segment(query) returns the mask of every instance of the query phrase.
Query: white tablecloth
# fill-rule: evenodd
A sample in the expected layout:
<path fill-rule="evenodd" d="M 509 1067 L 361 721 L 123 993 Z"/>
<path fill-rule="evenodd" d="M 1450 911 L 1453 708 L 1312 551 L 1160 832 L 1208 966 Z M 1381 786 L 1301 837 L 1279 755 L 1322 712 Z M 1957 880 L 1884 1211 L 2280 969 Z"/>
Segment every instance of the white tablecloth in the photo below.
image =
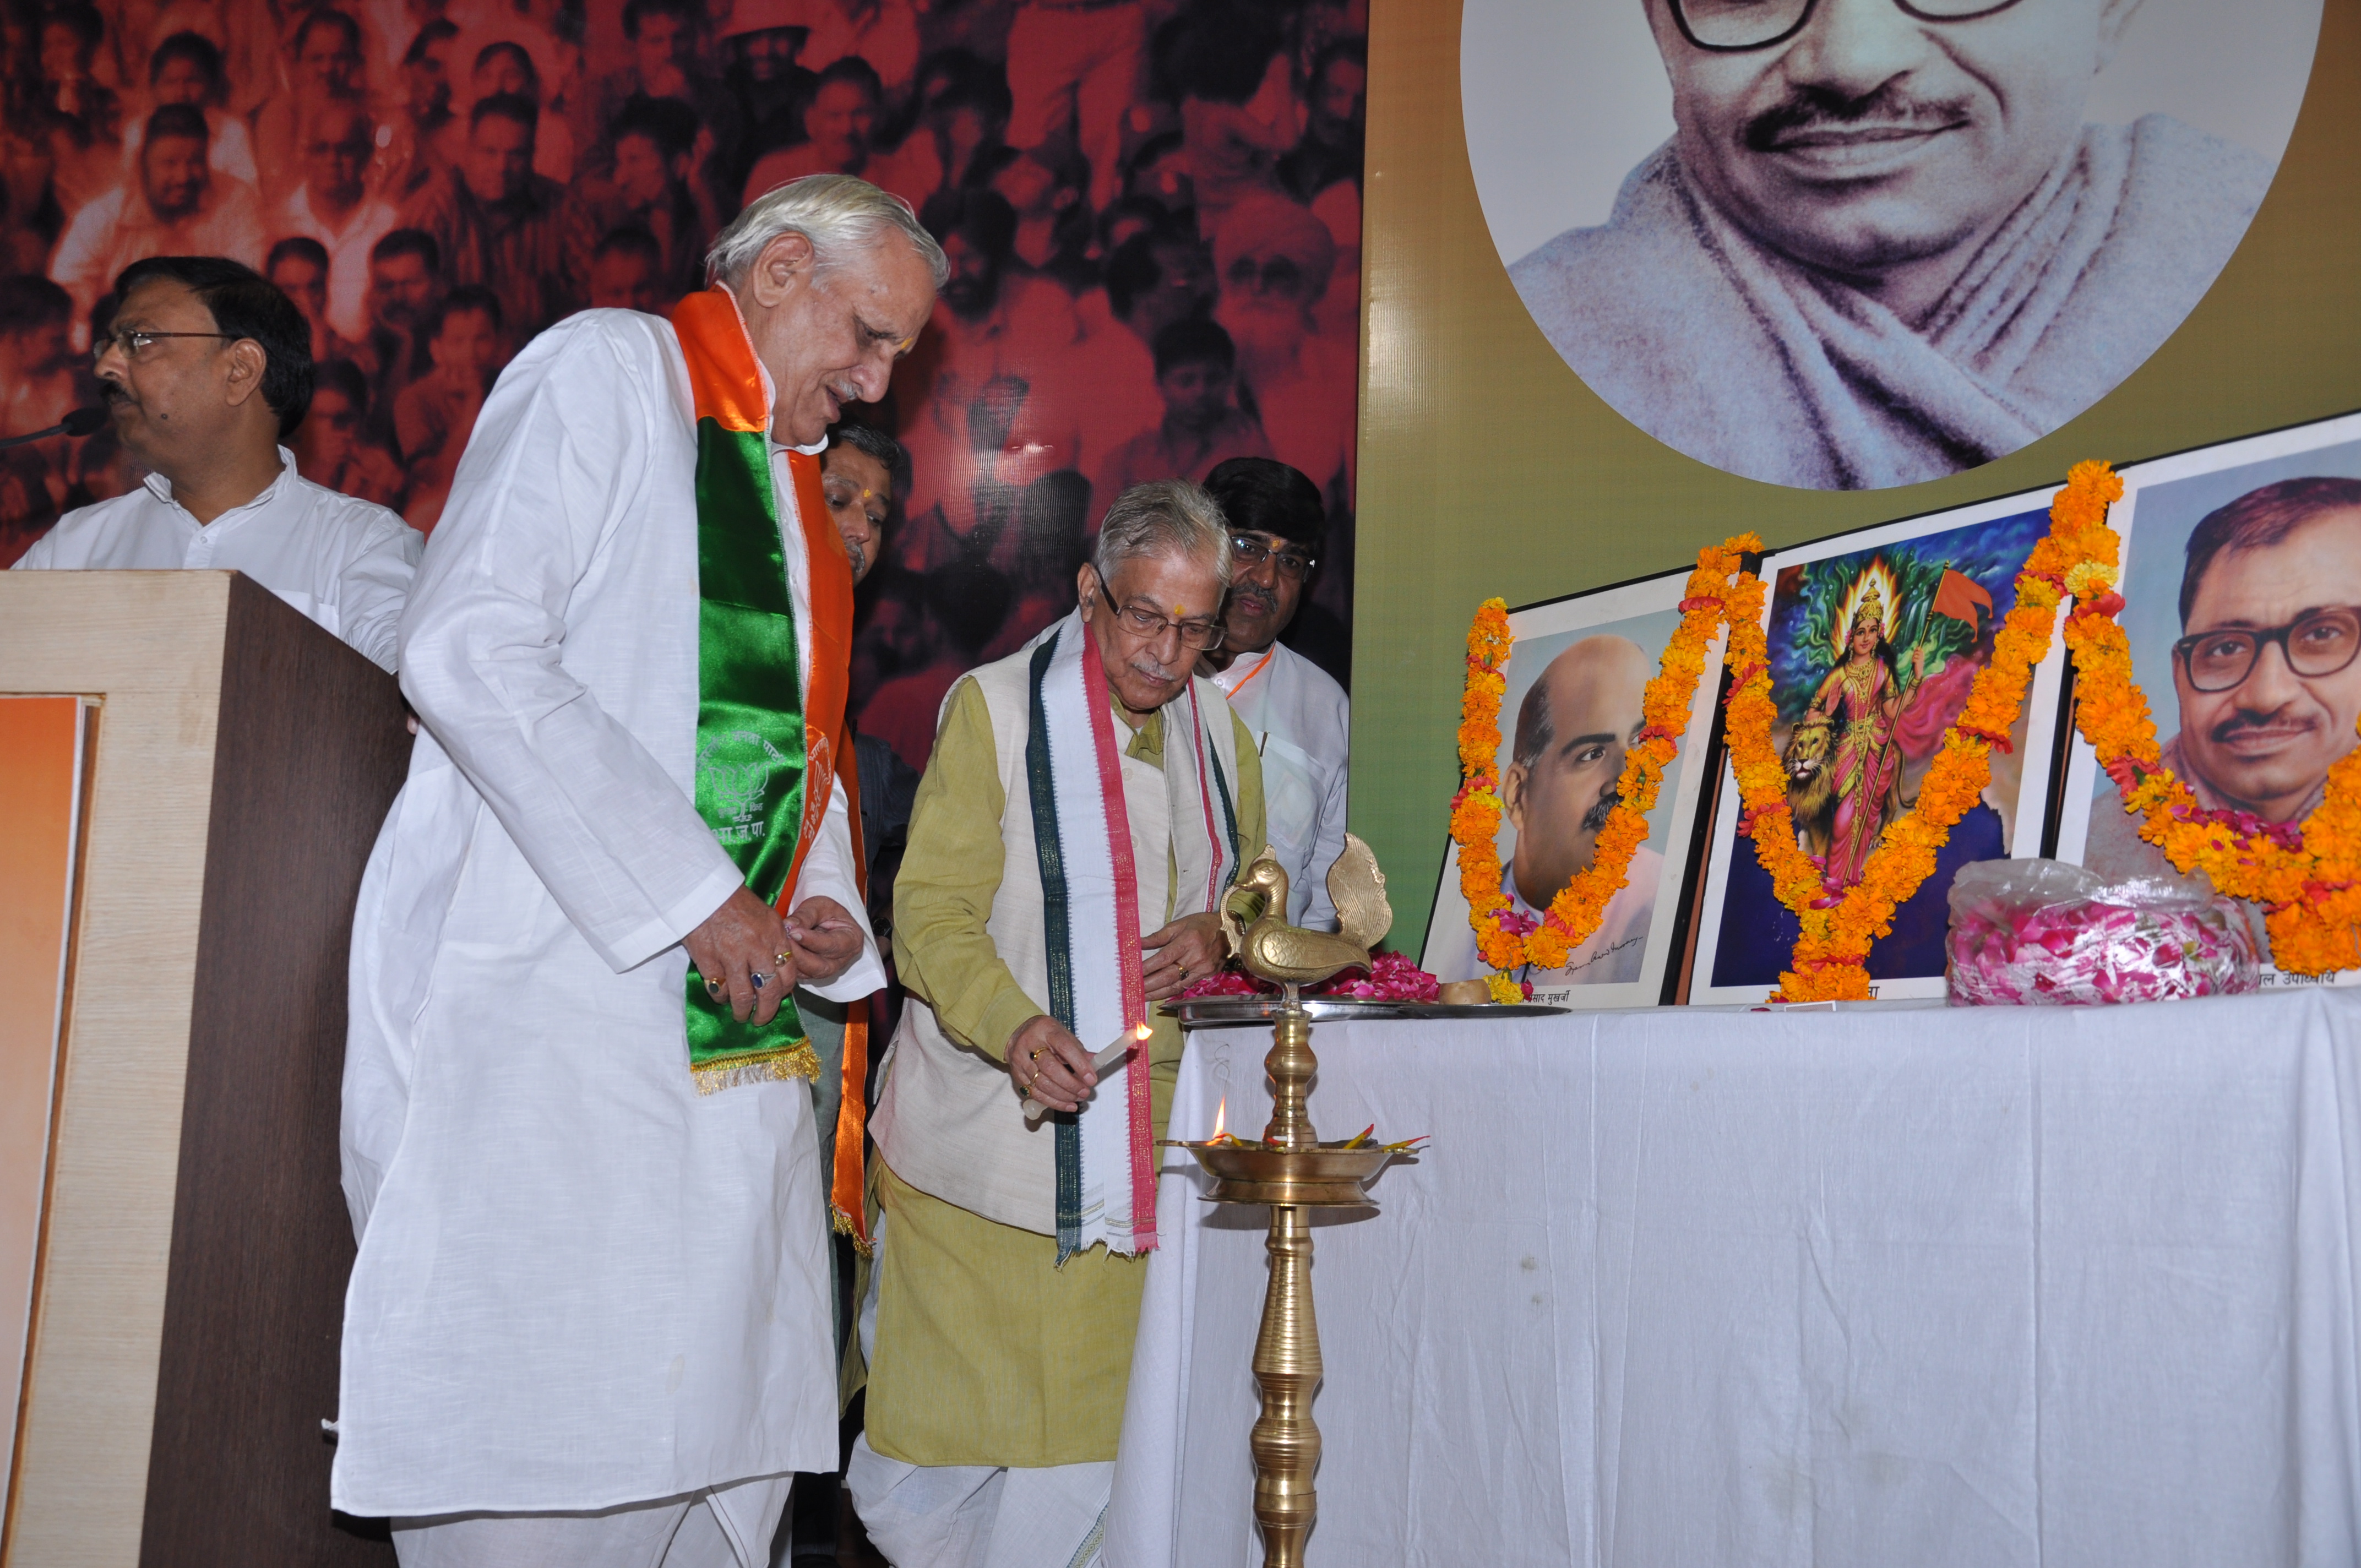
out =
<path fill-rule="evenodd" d="M 1479 1023 L 1322 1025 L 1312 1113 L 1323 1135 L 1433 1134 L 1432 1152 L 1376 1183 L 1381 1210 L 1320 1224 L 1313 1277 L 1327 1379 L 1313 1409 L 1325 1442 L 1310 1565 L 1941 1565 L 2353 1564 L 2361 1561 L 2361 1416 L 2356 1415 L 2356 1215 L 2361 1215 L 2361 992 L 2306 991 L 2127 1008 L 1763 1014 L 1676 1011 Z M 1246 1436 L 1257 1407 L 1248 1364 L 1266 1278 L 1263 1209 L 1216 1210 L 1168 1162 L 1105 1548 L 1109 1568 L 1259 1564 Z M 1268 1115 L 1267 1032 L 1195 1034 L 1174 1102 L 1173 1135 L 1204 1135 L 1224 1094 L 1232 1127 L 1253 1136 Z"/>

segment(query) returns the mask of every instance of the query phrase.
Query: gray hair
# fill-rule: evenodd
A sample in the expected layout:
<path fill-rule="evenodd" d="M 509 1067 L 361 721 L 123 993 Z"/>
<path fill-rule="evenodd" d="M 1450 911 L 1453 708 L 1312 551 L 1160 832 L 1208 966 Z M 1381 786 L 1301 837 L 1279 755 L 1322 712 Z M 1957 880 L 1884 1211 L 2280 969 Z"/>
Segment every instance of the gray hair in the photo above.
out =
<path fill-rule="evenodd" d="M 1216 500 L 1202 487 L 1178 479 L 1136 485 L 1117 498 L 1104 517 L 1092 561 L 1101 581 L 1110 585 L 1115 572 L 1127 560 L 1178 553 L 1211 562 L 1225 588 L 1232 580 L 1232 550 L 1228 524 Z"/>
<path fill-rule="evenodd" d="M 822 172 L 789 181 L 752 203 L 716 237 L 706 258 L 709 278 L 733 283 L 741 279 L 768 244 L 785 232 L 803 235 L 814 247 L 816 270 L 826 272 L 873 249 L 891 234 L 899 233 L 928 265 L 938 291 L 948 278 L 949 265 L 942 250 L 906 201 L 854 176 Z"/>

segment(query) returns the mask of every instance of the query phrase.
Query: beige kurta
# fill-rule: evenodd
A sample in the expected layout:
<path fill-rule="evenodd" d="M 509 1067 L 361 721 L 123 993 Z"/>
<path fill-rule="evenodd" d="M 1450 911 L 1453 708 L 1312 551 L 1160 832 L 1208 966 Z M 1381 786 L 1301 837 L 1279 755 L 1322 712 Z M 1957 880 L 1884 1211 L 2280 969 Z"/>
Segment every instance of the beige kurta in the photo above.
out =
<path fill-rule="evenodd" d="M 874 1183 L 885 1219 L 875 1357 L 868 1374 L 867 1439 L 879 1454 L 921 1465 L 1046 1466 L 1114 1458 L 1146 1265 L 1095 1247 L 1056 1267 L 1054 1236 L 994 1221 L 902 1181 L 881 1159 Z M 997 1063 L 1016 1029 L 1047 1011 L 1021 988 L 984 929 L 1005 869 L 1002 818 L 1008 805 L 991 717 L 977 684 L 964 680 L 953 693 L 914 808 L 907 853 L 896 882 L 895 932 L 899 975 L 950 1037 Z M 1143 888 L 1143 933 L 1166 922 L 1171 907 L 1170 843 L 1161 813 L 1132 812 L 1134 849 L 1144 873 L 1159 867 L 1161 888 Z M 1249 863 L 1264 845 L 1261 773 L 1250 738 L 1240 732 L 1235 788 L 1241 860 Z M 1158 1014 L 1149 1047 L 1154 1135 L 1162 1137 L 1183 1042 L 1174 1020 Z M 1134 734 L 1126 752 L 1126 785 L 1141 769 L 1161 776 L 1164 735 L 1160 714 Z M 1159 793 L 1126 789 L 1128 801 Z M 1006 1113 L 1020 1114 L 1013 1090 Z"/>

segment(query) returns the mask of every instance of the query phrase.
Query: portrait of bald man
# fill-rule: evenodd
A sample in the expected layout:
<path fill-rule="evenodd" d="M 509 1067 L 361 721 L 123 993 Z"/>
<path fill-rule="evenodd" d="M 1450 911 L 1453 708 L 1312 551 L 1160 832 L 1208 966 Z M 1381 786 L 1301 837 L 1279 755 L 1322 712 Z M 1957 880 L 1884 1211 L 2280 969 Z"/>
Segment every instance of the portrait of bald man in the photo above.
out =
<path fill-rule="evenodd" d="M 2178 732 L 2164 743 L 2162 759 L 2208 810 L 2248 811 L 2268 823 L 2300 823 L 2322 804 L 2329 768 L 2355 748 L 2361 718 L 2361 478 L 2306 476 L 2250 489 L 2204 516 L 2187 537 L 2180 597 L 2181 635 L 2171 646 L 2171 682 L 2178 706 Z M 2140 839 L 2114 784 L 2103 782 L 2093 806 L 2083 858 L 2085 866 L 2111 878 L 2172 872 L 2161 850 Z M 2249 920 L 2257 942 L 2268 948 L 2258 910 Z M 2150 691 L 2163 684 L 2144 668 L 2138 676 Z"/>
<path fill-rule="evenodd" d="M 1559 233 L 1510 269 L 1527 308 L 1568 365 L 1621 415 L 1686 455 L 1755 479 L 1812 488 L 1873 488 L 1931 479 L 2002 456 L 2048 433 L 2108 392 L 2158 348 L 2203 295 L 2242 237 L 2275 170 L 2265 157 L 2159 112 L 2121 126 L 2085 121 L 2094 81 L 2136 22 L 2141 0 L 1631 0 L 1642 5 L 1671 83 L 1674 134 L 1625 178 L 1606 224 Z M 2185 74 L 2190 93 L 2213 90 L 2213 74 L 2199 61 Z M 2247 0 L 2259 13 L 2296 0 Z"/>
<path fill-rule="evenodd" d="M 1576 874 L 1591 866 L 1598 833 L 1616 803 L 1626 751 L 1644 728 L 1643 693 L 1657 660 L 1627 638 L 1603 633 L 1580 639 L 1555 655 L 1520 702 L 1509 762 L 1501 776 L 1501 802 L 1515 840 L 1501 882 L 1514 915 L 1536 921 Z M 1623 888 L 1609 902 L 1598 932 L 1571 952 L 1564 969 L 1525 974 L 1538 995 L 1570 986 L 1634 981 L 1641 977 L 1664 858 L 1644 844 L 1636 850 Z M 1486 971 L 1466 923 L 1431 935 L 1426 966 L 1444 980 L 1481 977 Z"/>

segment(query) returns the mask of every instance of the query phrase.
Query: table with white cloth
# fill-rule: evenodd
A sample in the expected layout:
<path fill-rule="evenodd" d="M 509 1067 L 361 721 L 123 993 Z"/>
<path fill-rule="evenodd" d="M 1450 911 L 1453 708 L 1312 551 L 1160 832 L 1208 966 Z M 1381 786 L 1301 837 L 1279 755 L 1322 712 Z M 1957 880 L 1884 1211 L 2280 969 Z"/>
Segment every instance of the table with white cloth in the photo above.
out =
<path fill-rule="evenodd" d="M 1429 1150 L 1375 1182 L 1378 1210 L 1319 1213 L 1312 1278 L 1326 1378 L 1312 1409 L 1323 1439 L 1311 1568 L 1398 1564 L 1917 1565 L 2352 1564 L 2361 1561 L 2361 1321 L 2356 1321 L 2356 1216 L 2361 1216 L 2361 993 L 2305 986 L 2235 998 L 2107 1008 L 1636 1012 L 1492 1020 L 1323 1023 L 1311 1111 L 1323 1137 L 1433 1135 Z M 1108 1568 L 1259 1564 L 1246 1435 L 1257 1408 L 1250 1361 L 1266 1282 L 1265 1210 L 1207 1204 L 1192 1163 L 1168 1150 L 1105 1551 Z M 1194 1033 L 1177 1089 L 1170 1135 L 1203 1137 L 1225 1099 L 1229 1128 L 1254 1137 L 1268 1114 L 1265 1028 Z"/>

